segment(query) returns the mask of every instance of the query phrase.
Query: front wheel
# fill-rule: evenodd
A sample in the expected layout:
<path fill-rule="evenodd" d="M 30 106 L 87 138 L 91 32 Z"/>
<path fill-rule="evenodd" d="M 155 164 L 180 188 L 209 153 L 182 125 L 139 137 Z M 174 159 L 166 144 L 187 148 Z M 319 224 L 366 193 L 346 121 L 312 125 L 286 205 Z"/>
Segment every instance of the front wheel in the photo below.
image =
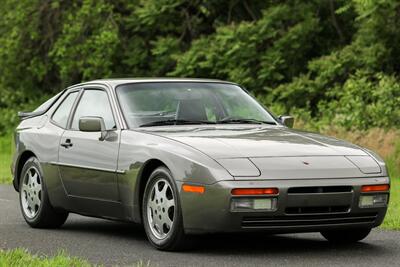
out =
<path fill-rule="evenodd" d="M 371 228 L 364 228 L 360 229 L 354 229 L 338 230 L 322 231 L 321 233 L 324 238 L 333 243 L 354 243 L 360 241 L 368 236 L 371 230 Z"/>
<path fill-rule="evenodd" d="M 26 161 L 23 167 L 21 174 L 19 186 L 20 202 L 21 211 L 26 222 L 33 228 L 56 228 L 61 226 L 66 220 L 68 216 L 68 213 L 64 211 L 56 211 L 51 205 L 47 193 L 46 187 L 44 183 L 43 174 L 38 160 L 34 156 Z"/>
<path fill-rule="evenodd" d="M 178 192 L 174 181 L 168 169 L 164 167 L 159 167 L 152 173 L 147 183 L 142 204 L 142 217 L 144 226 L 148 239 L 153 246 L 161 250 L 168 250 L 170 251 L 183 249 L 186 239 L 183 227 L 183 222 Z"/>

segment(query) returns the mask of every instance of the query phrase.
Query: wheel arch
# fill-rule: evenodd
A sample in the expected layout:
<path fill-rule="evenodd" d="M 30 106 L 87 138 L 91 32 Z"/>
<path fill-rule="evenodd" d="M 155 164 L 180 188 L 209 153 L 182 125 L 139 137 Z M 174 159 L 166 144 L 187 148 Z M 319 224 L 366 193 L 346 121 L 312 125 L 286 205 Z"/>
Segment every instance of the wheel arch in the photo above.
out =
<path fill-rule="evenodd" d="M 136 222 L 141 222 L 142 220 L 142 203 L 144 195 L 145 188 L 148 181 L 152 172 L 159 167 L 163 166 L 169 169 L 170 170 L 167 165 L 163 161 L 159 159 L 154 158 L 146 161 L 142 166 L 138 174 L 135 198 L 136 205 L 134 205 L 135 209 L 136 209 L 134 213 L 135 214 L 135 218 L 134 218 Z"/>
<path fill-rule="evenodd" d="M 21 153 L 21 154 L 18 158 L 17 163 L 15 168 L 14 183 L 13 182 L 14 187 L 18 192 L 19 190 L 19 188 L 20 178 L 23 167 L 28 160 L 29 158 L 34 157 L 38 158 L 37 157 L 34 152 L 33 152 L 30 150 L 25 150 L 25 151 Z"/>

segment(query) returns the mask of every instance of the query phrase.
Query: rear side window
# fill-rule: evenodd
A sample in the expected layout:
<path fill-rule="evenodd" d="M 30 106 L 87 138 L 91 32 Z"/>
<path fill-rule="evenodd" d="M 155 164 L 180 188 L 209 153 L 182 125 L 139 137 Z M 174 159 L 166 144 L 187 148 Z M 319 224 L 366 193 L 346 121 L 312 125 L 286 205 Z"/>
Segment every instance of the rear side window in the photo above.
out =
<path fill-rule="evenodd" d="M 53 115 L 52 120 L 60 126 L 64 128 L 66 128 L 68 120 L 69 115 L 71 111 L 71 109 L 79 92 L 72 92 L 67 96 L 59 106 L 56 111 Z"/>

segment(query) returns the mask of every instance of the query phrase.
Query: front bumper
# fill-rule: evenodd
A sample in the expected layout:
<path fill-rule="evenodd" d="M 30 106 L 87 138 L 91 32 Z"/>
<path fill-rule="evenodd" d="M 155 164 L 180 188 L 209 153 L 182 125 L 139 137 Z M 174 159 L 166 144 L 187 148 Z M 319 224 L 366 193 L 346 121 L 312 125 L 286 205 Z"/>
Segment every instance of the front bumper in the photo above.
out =
<path fill-rule="evenodd" d="M 386 213 L 387 207 L 363 208 L 359 207 L 361 185 L 389 184 L 389 177 L 375 177 L 373 178 L 317 179 L 301 180 L 269 180 L 223 181 L 210 185 L 205 185 L 205 194 L 199 194 L 184 192 L 180 193 L 181 203 L 185 232 L 190 233 L 235 232 L 258 231 L 277 233 L 302 232 L 317 232 L 323 230 L 356 227 L 363 227 L 372 228 L 381 224 Z M 277 207 L 276 211 L 238 212 L 231 211 L 231 189 L 236 188 L 269 188 L 276 186 L 279 190 Z M 299 192 L 292 189 L 300 187 L 330 187 L 351 188 L 347 190 L 339 190 L 335 192 L 318 193 L 314 192 Z M 177 184 L 181 188 L 182 182 Z"/>

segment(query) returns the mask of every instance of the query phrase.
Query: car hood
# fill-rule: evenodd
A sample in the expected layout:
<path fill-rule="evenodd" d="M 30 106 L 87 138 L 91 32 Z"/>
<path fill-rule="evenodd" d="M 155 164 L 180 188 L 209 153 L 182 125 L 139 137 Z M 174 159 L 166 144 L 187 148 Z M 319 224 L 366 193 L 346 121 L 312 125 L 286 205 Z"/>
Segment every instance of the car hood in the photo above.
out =
<path fill-rule="evenodd" d="M 152 133 L 190 146 L 213 158 L 236 179 L 281 179 L 308 179 L 360 177 L 373 176 L 383 172 L 378 163 L 361 148 L 347 142 L 317 134 L 276 126 L 261 126 L 257 127 L 241 126 L 204 126 L 194 127 L 176 126 L 174 127 L 160 127 L 152 129 Z"/>
<path fill-rule="evenodd" d="M 197 127 L 176 126 L 172 127 L 164 127 L 148 128 L 153 133 L 188 145 L 206 154 L 215 159 L 234 158 L 274 157 L 295 156 L 341 156 L 368 155 L 362 149 L 347 142 L 317 134 L 295 130 L 284 127 L 270 126 L 272 127 L 226 126 L 209 126 Z"/>

